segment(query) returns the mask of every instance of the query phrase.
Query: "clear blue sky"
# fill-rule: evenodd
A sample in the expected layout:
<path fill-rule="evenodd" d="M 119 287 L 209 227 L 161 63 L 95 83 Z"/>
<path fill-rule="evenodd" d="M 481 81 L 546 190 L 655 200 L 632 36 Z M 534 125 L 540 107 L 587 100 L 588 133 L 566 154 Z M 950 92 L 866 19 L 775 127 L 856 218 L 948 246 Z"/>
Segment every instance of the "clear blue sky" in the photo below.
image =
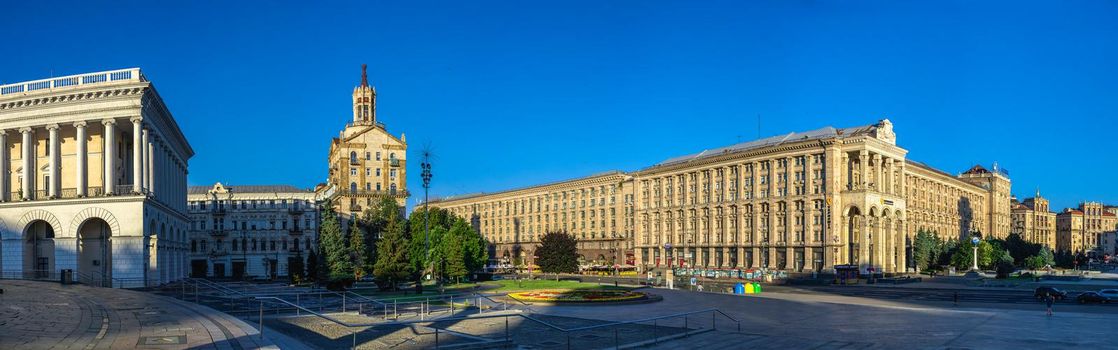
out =
<path fill-rule="evenodd" d="M 409 187 L 420 194 L 417 151 L 429 144 L 436 154 L 432 194 L 443 195 L 497 190 L 580 176 L 612 169 L 633 170 L 671 157 L 758 137 L 822 127 L 864 125 L 886 117 L 895 123 L 900 145 L 910 151 L 909 157 L 952 173 L 995 161 L 1012 172 L 1013 193 L 1025 198 L 1037 187 L 1059 208 L 1090 199 L 1118 204 L 1118 147 L 1115 142 L 1118 121 L 1118 1 L 1007 2 L 937 1 L 597 2 L 356 2 L 309 8 L 304 2 L 263 2 L 256 4 L 199 1 L 181 5 L 134 1 L 108 7 L 87 2 L 24 2 L 0 4 L 0 21 L 5 29 L 0 60 L 0 83 L 135 66 L 142 67 L 169 105 L 197 153 L 190 163 L 190 184 L 290 184 L 308 188 L 325 179 L 328 142 L 349 119 L 350 92 L 359 81 L 359 64 L 369 63 L 371 81 L 378 89 L 378 115 L 392 133 L 406 132 L 410 147 Z"/>

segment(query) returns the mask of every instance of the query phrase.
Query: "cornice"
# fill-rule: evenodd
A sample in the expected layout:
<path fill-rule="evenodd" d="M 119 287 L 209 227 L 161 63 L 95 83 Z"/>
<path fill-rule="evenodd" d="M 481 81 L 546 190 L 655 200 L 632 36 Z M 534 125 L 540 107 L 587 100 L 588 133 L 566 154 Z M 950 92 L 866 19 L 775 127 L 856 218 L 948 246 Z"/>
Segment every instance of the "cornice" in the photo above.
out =
<path fill-rule="evenodd" d="M 733 152 L 729 152 L 722 154 L 694 160 L 660 166 L 653 166 L 631 173 L 635 177 L 652 176 L 662 173 L 726 162 L 758 157 L 785 152 L 817 149 L 823 152 L 825 147 L 835 145 L 837 140 L 848 140 L 846 139 L 830 138 L 829 139 L 802 141 L 792 143 L 746 150 Z M 863 135 L 855 138 L 865 138 Z"/>
<path fill-rule="evenodd" d="M 33 109 L 38 108 L 62 106 L 85 103 L 92 99 L 107 101 L 130 98 L 139 95 L 148 87 L 149 82 L 112 86 L 103 86 L 87 89 L 70 90 L 37 95 L 17 96 L 9 100 L 0 100 L 0 111 L 28 108 Z"/>
<path fill-rule="evenodd" d="M 446 207 L 471 204 L 479 202 L 499 201 L 523 195 L 542 194 L 541 192 L 562 191 L 575 189 L 592 185 L 599 185 L 619 183 L 632 179 L 632 176 L 621 172 L 613 173 L 564 181 L 533 186 L 497 192 L 480 194 L 478 195 L 460 198 L 453 198 L 445 200 L 433 200 L 427 203 L 433 205 L 442 205 Z"/>

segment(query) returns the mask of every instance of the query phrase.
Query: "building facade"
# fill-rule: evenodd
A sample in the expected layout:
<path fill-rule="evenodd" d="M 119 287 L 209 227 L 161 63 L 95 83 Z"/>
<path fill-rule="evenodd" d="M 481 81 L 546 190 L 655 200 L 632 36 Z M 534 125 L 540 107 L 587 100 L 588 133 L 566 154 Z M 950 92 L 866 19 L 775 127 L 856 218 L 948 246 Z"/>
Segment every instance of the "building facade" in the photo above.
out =
<path fill-rule="evenodd" d="M 74 270 L 76 279 L 87 283 L 118 287 L 150 286 L 177 280 L 185 276 L 187 252 L 186 179 L 189 160 L 194 153 L 169 110 L 149 80 L 136 68 L 45 79 L 0 86 L 0 253 L 3 272 L 42 275 L 53 274 L 65 269 Z"/>
<path fill-rule="evenodd" d="M 1075 209 L 1069 208 L 1057 215 L 1057 249 L 1074 254 L 1085 253 L 1100 249 L 1100 235 L 1107 232 L 1118 230 L 1118 218 L 1112 208 L 1097 202 L 1085 202 Z"/>
<path fill-rule="evenodd" d="M 1011 212 L 1011 233 L 1016 233 L 1025 241 L 1044 245 L 1051 250 L 1056 250 L 1056 213 L 1050 211 L 1049 201 L 1041 196 L 1038 191 L 1034 197 L 1025 199 L 1022 203 L 1014 203 Z"/>
<path fill-rule="evenodd" d="M 542 236 L 548 232 L 563 231 L 572 234 L 578 241 L 578 248 L 584 264 L 615 265 L 635 263 L 631 238 L 633 233 L 633 183 L 630 176 L 619 172 L 609 172 L 583 178 L 493 193 L 450 197 L 429 202 L 431 206 L 442 208 L 470 221 L 490 245 L 490 256 L 501 264 L 531 265 L 535 259 L 534 254 Z"/>
<path fill-rule="evenodd" d="M 674 158 L 635 172 L 614 174 L 618 189 L 632 188 L 632 202 L 622 196 L 622 214 L 632 213 L 632 238 L 634 262 L 646 269 L 678 267 L 729 268 L 762 268 L 792 271 L 828 271 L 836 265 L 856 264 L 865 272 L 900 272 L 908 269 L 911 241 L 918 230 L 927 230 L 949 239 L 960 239 L 977 232 L 1003 238 L 1010 232 L 1010 181 L 1004 169 L 976 166 L 957 177 L 905 158 L 908 151 L 898 146 L 891 122 L 884 120 L 872 125 L 841 129 L 830 127 L 802 133 L 791 133 Z M 495 194 L 431 202 L 432 205 L 465 211 L 481 220 L 492 220 L 503 211 L 498 203 L 495 214 L 489 201 L 498 199 Z M 552 215 L 548 228 L 578 227 L 583 215 Z M 536 193 L 546 204 L 555 194 Z M 486 237 L 499 237 L 505 232 L 498 227 Z M 511 244 L 532 244 L 513 235 Z M 502 225 L 517 225 L 518 219 L 497 222 Z"/>
<path fill-rule="evenodd" d="M 231 187 L 218 183 L 213 186 L 194 186 L 189 189 L 188 203 L 190 222 L 189 236 L 190 260 L 190 273 L 192 277 L 234 278 L 274 278 L 289 275 L 289 267 L 297 263 L 306 264 L 307 253 L 317 246 L 318 201 L 314 192 L 284 185 L 272 186 L 241 186 Z"/>
<path fill-rule="evenodd" d="M 331 143 L 328 158 L 329 168 L 327 188 L 336 210 L 340 215 L 357 216 L 381 196 L 390 196 L 396 199 L 399 206 L 404 207 L 409 194 L 406 183 L 407 149 L 406 137 L 403 133 L 398 138 L 389 133 L 384 124 L 377 120 L 375 88 L 369 85 L 365 65 L 363 65 L 361 84 L 355 87 L 352 96 L 352 108 L 353 118 Z"/>

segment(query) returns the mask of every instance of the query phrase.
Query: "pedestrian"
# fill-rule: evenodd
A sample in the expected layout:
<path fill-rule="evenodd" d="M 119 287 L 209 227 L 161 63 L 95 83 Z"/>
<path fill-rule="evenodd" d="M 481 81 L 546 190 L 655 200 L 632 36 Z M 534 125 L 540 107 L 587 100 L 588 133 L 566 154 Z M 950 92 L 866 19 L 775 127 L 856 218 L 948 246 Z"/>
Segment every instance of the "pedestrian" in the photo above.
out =
<path fill-rule="evenodd" d="M 1046 294 L 1046 299 L 1045 297 L 1046 302 L 1047 312 L 1047 316 L 1052 316 L 1053 314 L 1052 308 L 1054 301 L 1054 297 L 1050 294 Z"/>
<path fill-rule="evenodd" d="M 953 298 L 954 306 L 958 306 L 959 296 L 958 297 L 958 292 L 954 292 Z"/>

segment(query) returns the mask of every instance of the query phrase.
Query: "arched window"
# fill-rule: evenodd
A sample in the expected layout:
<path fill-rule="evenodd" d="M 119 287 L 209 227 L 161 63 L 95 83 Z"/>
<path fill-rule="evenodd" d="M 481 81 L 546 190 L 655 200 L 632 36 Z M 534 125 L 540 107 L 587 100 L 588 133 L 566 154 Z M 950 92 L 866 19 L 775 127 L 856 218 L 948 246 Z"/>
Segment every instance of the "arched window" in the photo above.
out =
<path fill-rule="evenodd" d="M 351 192 L 357 192 L 357 187 L 358 189 L 356 182 L 351 182 L 350 189 Z"/>
<path fill-rule="evenodd" d="M 256 251 L 258 247 L 258 243 L 257 239 L 254 238 L 252 241 L 252 251 Z"/>
<path fill-rule="evenodd" d="M 247 251 L 248 249 L 248 242 L 246 238 L 242 238 L 241 240 L 241 244 L 242 248 L 243 249 Z"/>
<path fill-rule="evenodd" d="M 395 153 L 393 152 L 391 153 L 390 154 L 389 160 L 393 160 L 397 157 L 395 157 Z"/>
<path fill-rule="evenodd" d="M 390 193 L 392 194 L 396 194 L 396 184 L 394 183 L 392 184 L 390 184 Z"/>
<path fill-rule="evenodd" d="M 308 236 L 306 239 L 305 237 L 305 248 L 306 250 L 310 250 L 311 248 L 311 242 Z"/>
<path fill-rule="evenodd" d="M 355 151 L 351 151 L 350 158 L 351 163 L 357 163 L 357 154 Z"/>

